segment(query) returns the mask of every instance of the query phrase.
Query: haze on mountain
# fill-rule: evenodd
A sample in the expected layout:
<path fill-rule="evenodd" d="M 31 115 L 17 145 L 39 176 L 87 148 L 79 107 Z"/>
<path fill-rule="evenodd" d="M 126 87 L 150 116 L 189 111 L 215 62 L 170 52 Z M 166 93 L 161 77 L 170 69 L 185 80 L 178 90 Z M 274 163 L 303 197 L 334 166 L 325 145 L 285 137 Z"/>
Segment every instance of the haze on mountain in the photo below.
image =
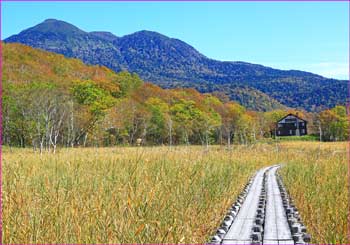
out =
<path fill-rule="evenodd" d="M 94 32 L 86 32 L 71 24 L 60 20 L 49 19 L 37 25 L 23 31 L 4 40 L 9 43 L 15 42 L 80 59 L 88 64 L 103 65 L 117 72 L 123 70 L 136 73 L 144 80 L 157 84 L 164 88 L 185 87 L 193 87 L 202 92 L 207 92 L 225 95 L 250 109 L 263 111 L 286 107 L 301 108 L 311 111 L 316 111 L 345 103 L 347 95 L 347 81 L 326 78 L 312 73 L 294 70 L 286 71 L 244 62 L 226 62 L 211 59 L 200 53 L 194 48 L 183 41 L 165 36 L 159 33 L 145 30 L 121 37 L 116 36 L 109 32 L 98 31 Z"/>

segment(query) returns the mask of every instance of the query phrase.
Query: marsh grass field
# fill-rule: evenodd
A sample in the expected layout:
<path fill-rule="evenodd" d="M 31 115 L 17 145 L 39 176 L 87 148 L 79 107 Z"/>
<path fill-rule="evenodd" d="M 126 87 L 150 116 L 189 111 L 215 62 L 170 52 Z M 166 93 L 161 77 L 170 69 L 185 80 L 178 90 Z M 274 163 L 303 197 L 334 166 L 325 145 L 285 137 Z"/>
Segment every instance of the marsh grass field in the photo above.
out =
<path fill-rule="evenodd" d="M 262 143 L 249 146 L 235 145 L 230 151 L 222 146 L 212 146 L 207 150 L 201 146 L 155 147 L 129 147 L 61 149 L 55 154 L 35 154 L 29 149 L 14 149 L 4 148 L 2 156 L 3 182 L 3 243 L 205 243 L 220 224 L 228 207 L 232 204 L 251 176 L 261 167 L 279 163 L 285 163 L 280 171 L 285 184 L 300 212 L 308 231 L 312 237 L 312 243 L 350 243 L 347 239 L 348 195 L 347 182 L 347 143 L 292 142 L 284 141 L 277 143 Z"/>

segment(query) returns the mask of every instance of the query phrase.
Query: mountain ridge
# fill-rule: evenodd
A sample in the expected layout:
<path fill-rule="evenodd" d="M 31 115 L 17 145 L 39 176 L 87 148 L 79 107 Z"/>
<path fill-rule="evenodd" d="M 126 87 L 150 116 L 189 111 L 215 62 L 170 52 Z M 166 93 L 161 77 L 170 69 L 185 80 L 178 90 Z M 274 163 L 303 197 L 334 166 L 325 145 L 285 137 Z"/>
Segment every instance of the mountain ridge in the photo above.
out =
<path fill-rule="evenodd" d="M 295 70 L 281 70 L 257 64 L 240 61 L 220 61 L 209 58 L 202 54 L 190 45 L 179 39 L 171 38 L 157 32 L 144 30 L 119 37 L 109 32 L 86 32 L 73 25 L 63 21 L 50 19 L 25 30 L 4 40 L 6 42 L 17 42 L 37 48 L 62 54 L 68 57 L 78 58 L 89 64 L 103 65 L 117 72 L 124 70 L 137 73 L 142 79 L 152 82 L 165 88 L 184 87 L 193 87 L 202 92 L 210 92 L 215 91 L 225 93 L 232 100 L 236 100 L 250 109 L 269 110 L 278 108 L 282 105 L 290 107 L 301 108 L 311 111 L 322 109 L 345 103 L 347 81 L 326 78 L 322 76 L 308 72 Z M 255 96 L 259 93 L 267 95 L 266 99 L 270 101 L 270 105 L 265 107 L 247 103 L 242 97 L 237 95 L 237 90 L 247 88 L 258 93 L 251 93 L 246 90 L 247 95 Z"/>

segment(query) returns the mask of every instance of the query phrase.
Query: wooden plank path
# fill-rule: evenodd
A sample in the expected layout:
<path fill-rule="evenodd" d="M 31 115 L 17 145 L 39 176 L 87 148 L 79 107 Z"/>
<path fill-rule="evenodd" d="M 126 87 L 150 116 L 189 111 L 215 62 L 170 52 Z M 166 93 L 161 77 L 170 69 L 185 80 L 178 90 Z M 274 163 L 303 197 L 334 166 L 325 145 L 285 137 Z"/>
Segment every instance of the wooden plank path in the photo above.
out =
<path fill-rule="evenodd" d="M 294 244 L 291 232 L 283 205 L 281 194 L 279 188 L 276 177 L 276 171 L 279 166 L 275 166 L 269 170 L 267 174 L 267 196 L 266 211 L 264 233 L 264 237 L 263 244 Z"/>
<path fill-rule="evenodd" d="M 263 176 L 267 169 L 266 167 L 265 169 L 259 170 L 256 175 L 253 182 L 248 194 L 239 212 L 234 221 L 223 240 L 222 244 L 250 244 L 251 240 L 251 232 L 254 225 L 255 220 L 256 212 L 254 212 L 258 207 L 259 197 L 263 184 Z"/>
<path fill-rule="evenodd" d="M 229 210 L 221 226 L 211 240 L 211 244 L 305 244 L 310 242 L 310 236 L 306 233 L 306 229 L 302 222 L 297 209 L 292 202 L 286 191 L 280 178 L 276 173 L 280 165 L 275 165 L 259 170 L 247 186 L 236 202 Z"/>

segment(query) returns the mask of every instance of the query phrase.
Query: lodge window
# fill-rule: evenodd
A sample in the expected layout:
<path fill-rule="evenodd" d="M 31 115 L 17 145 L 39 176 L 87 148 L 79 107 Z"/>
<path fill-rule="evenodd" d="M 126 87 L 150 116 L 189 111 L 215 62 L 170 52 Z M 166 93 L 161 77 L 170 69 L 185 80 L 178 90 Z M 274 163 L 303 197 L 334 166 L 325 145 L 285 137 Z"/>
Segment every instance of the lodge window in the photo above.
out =
<path fill-rule="evenodd" d="M 303 135 L 305 133 L 305 129 L 302 129 L 301 132 Z"/>
<path fill-rule="evenodd" d="M 290 135 L 292 135 L 292 130 L 289 130 Z"/>
<path fill-rule="evenodd" d="M 304 123 L 302 121 L 301 126 L 304 126 Z"/>

